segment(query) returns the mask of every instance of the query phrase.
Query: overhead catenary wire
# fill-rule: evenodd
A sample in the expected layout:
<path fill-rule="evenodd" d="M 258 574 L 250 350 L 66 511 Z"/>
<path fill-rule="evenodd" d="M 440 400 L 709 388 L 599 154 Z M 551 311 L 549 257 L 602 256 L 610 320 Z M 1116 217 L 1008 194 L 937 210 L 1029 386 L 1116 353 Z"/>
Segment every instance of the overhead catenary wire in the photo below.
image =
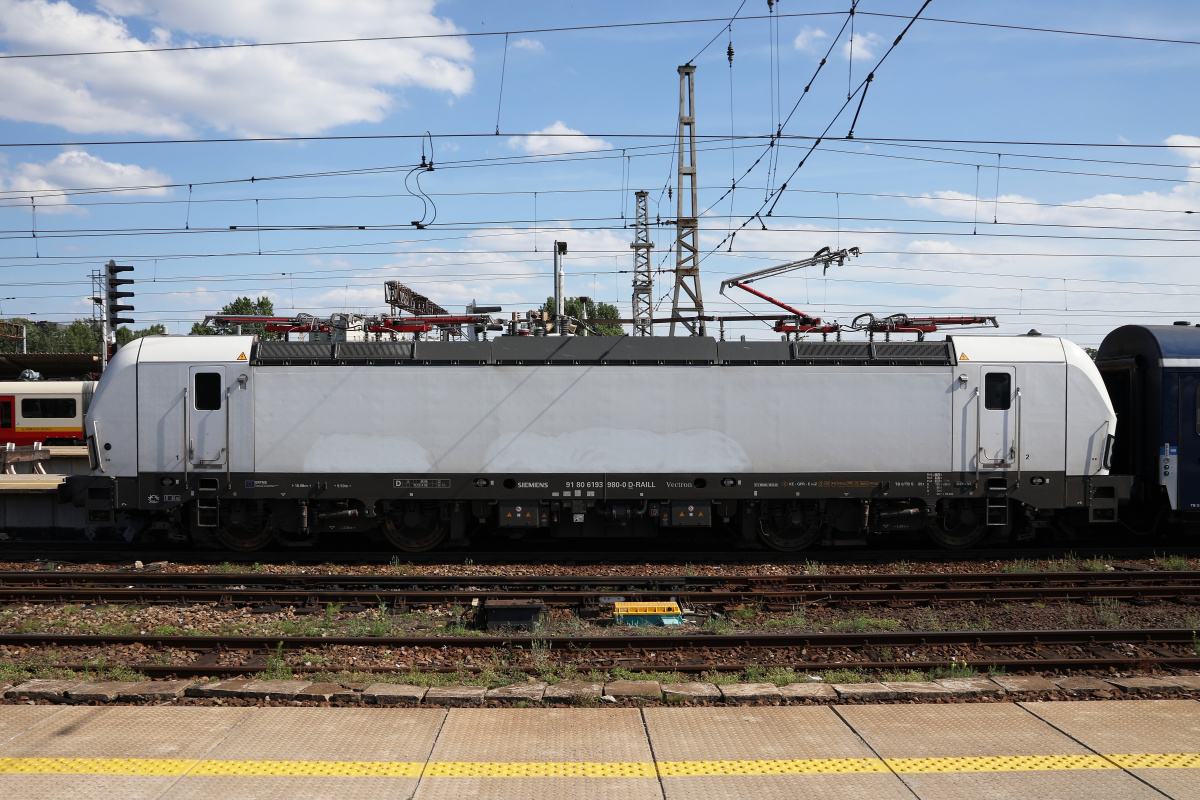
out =
<path fill-rule="evenodd" d="M 114 49 L 107 50 L 0 54 L 0 60 L 55 58 L 171 52 L 203 51 L 334 44 L 488 37 L 631 28 L 699 24 L 725 21 L 719 18 L 684 19 L 519 29 L 500 31 L 459 31 L 453 33 L 355 37 L 267 42 L 242 42 Z M 1200 45 L 1200 40 L 1194 40 L 1121 34 L 929 17 L 923 17 L 924 22 L 939 23 L 1052 34 L 1157 43 L 1192 45 Z M 781 18 L 797 18 L 841 15 L 845 12 L 828 11 L 779 14 Z M 907 15 L 879 12 L 859 11 L 860 15 L 884 18 L 906 19 Z M 770 15 L 751 15 L 741 18 L 745 20 L 764 19 Z"/>

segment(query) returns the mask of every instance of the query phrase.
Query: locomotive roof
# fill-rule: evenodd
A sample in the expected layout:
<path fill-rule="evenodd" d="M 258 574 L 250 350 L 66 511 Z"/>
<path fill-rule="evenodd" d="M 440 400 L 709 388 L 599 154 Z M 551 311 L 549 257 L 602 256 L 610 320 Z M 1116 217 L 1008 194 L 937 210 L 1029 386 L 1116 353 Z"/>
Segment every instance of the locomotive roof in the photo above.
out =
<path fill-rule="evenodd" d="M 1142 356 L 1152 364 L 1177 360 L 1200 363 L 1200 326 L 1184 325 L 1127 325 L 1118 328 L 1108 334 L 1102 342 L 1098 351 L 1098 359 L 1113 359 Z"/>
<path fill-rule="evenodd" d="M 687 365 L 950 366 L 961 360 L 989 362 L 1064 362 L 1064 343 L 1056 337 L 1000 336 L 961 336 L 939 341 L 864 342 L 780 341 L 717 341 L 710 337 L 500 337 L 487 341 L 302 342 L 258 341 L 252 336 L 158 336 L 139 339 L 126 349 L 136 349 L 139 362 L 185 362 L 189 363 L 240 362 L 256 366 L 349 365 L 543 365 L 566 364 L 611 365 Z"/>

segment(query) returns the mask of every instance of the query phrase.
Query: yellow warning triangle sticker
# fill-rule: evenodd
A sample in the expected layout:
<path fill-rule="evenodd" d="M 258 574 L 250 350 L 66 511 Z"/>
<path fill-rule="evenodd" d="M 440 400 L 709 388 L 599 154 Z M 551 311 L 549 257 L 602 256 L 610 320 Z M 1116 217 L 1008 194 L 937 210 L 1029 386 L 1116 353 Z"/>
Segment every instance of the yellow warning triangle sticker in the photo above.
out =
<path fill-rule="evenodd" d="M 247 355 L 243 352 L 237 357 L 236 361 L 246 361 L 247 359 Z"/>
<path fill-rule="evenodd" d="M 964 353 L 960 355 L 959 360 L 970 360 L 967 355 Z"/>

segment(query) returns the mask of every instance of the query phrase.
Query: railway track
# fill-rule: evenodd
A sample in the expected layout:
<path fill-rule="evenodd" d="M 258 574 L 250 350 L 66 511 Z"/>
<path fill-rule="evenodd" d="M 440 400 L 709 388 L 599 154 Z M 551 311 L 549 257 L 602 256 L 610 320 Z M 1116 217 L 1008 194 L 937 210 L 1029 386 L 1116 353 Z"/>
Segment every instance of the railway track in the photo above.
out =
<path fill-rule="evenodd" d="M 198 636 L 17 634 L 0 635 L 0 648 L 52 648 L 69 656 L 54 666 L 82 671 L 97 667 L 85 658 L 88 648 L 138 647 L 145 653 L 169 653 L 187 658 L 186 663 L 164 664 L 151 658 L 105 663 L 104 667 L 125 666 L 153 677 L 194 677 L 254 674 L 273 668 L 269 661 L 300 653 L 385 650 L 404 663 L 356 668 L 359 672 L 478 672 L 493 666 L 501 653 L 507 670 L 537 673 L 550 665 L 573 666 L 581 670 L 623 668 L 633 672 L 668 670 L 686 673 L 741 672 L 752 666 L 814 672 L 830 670 L 932 670 L 952 665 L 1013 672 L 1046 671 L 1197 669 L 1200 665 L 1196 633 L 1190 629 L 1128 630 L 1105 629 L 1065 631 L 958 631 L 954 632 L 707 635 L 701 634 L 538 637 L 532 636 L 481 636 L 381 638 L 351 637 Z M 295 673 L 328 672 L 329 666 L 292 666 Z"/>
<path fill-rule="evenodd" d="M 485 600 L 537 598 L 548 605 L 589 607 L 624 600 L 676 600 L 694 608 L 753 603 L 781 611 L 799 604 L 855 605 L 884 604 L 896 606 L 950 602 L 980 603 L 1113 600 L 1146 603 L 1165 600 L 1200 604 L 1200 571 L 1132 571 L 1124 572 L 994 573 L 860 575 L 617 577 L 540 576 L 531 578 L 509 577 L 352 576 L 126 572 L 0 572 L 0 603 L 243 605 L 309 608 L 335 605 L 408 609 Z"/>
<path fill-rule="evenodd" d="M 351 547 L 269 548 L 251 553 L 164 546 L 149 549 L 145 543 L 89 542 L 82 540 L 0 540 L 0 561 L 51 564 L 95 563 L 128 564 L 134 557 L 145 562 L 162 561 L 194 565 L 217 564 L 291 563 L 317 565 L 327 563 L 385 565 L 397 559 L 413 565 L 461 564 L 468 559 L 476 565 L 550 562 L 605 565 L 650 563 L 676 565 L 695 563 L 803 565 L 813 560 L 831 563 L 873 563 L 898 561 L 944 563 L 1021 559 L 1054 560 L 1070 556 L 1082 559 L 1102 557 L 1120 560 L 1151 559 L 1165 551 L 1191 557 L 1200 556 L 1200 546 L 1180 540 L 1169 542 L 1148 542 L 1146 546 L 1129 546 L 1129 537 L 1107 536 L 1081 545 L 1059 546 L 984 547 L 963 551 L 933 549 L 902 542 L 881 546 L 815 546 L 796 553 L 733 549 L 728 542 L 614 540 L 608 548 L 598 550 L 594 542 L 532 541 L 480 543 L 466 549 L 397 554 L 393 549 L 368 543 Z"/>

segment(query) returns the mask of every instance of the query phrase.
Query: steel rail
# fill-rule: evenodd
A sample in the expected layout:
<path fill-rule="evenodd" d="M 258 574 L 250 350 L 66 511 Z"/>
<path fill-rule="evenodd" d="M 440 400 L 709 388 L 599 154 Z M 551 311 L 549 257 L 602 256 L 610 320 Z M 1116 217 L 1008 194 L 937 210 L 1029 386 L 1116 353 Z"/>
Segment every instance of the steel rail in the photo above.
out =
<path fill-rule="evenodd" d="M 1197 634 L 1191 629 L 1088 629 L 1072 630 L 877 632 L 862 633 L 730 634 L 723 635 L 692 632 L 673 634 L 626 634 L 578 636 L 539 636 L 515 635 L 370 637 L 259 635 L 240 636 L 135 635 L 36 633 L 0 634 L 0 647 L 71 646 L 125 646 L 137 644 L 163 649 L 236 651 L 257 650 L 299 650 L 331 646 L 400 648 L 454 648 L 476 650 L 511 648 L 574 651 L 654 650 L 675 651 L 686 649 L 787 648 L 940 647 L 955 646 L 988 647 L 1044 646 L 1048 645 L 1091 646 L 1137 644 L 1194 648 Z M 1200 665 L 1200 655 L 1186 657 Z"/>
<path fill-rule="evenodd" d="M 781 587 L 829 588 L 863 586 L 893 586 L 1036 585 L 1051 581 L 1078 584 L 1187 582 L 1200 586 L 1200 571 L 1155 570 L 1111 572 L 1076 571 L 1072 572 L 988 573 L 937 573 L 750 575 L 582 576 L 494 576 L 362 575 L 281 574 L 252 572 L 230 573 L 171 573 L 154 571 L 50 572 L 29 570 L 0 572 L 0 587 L 35 585 L 170 585 L 198 587 L 252 585 L 256 586 L 375 588 L 393 586 L 413 589 L 448 586 L 528 587 L 546 590 L 556 587 L 603 587 L 612 591 L 625 587 L 665 588 L 713 586 L 750 589 Z"/>
<path fill-rule="evenodd" d="M 359 606 L 418 607 L 493 599 L 511 600 L 534 597 L 552 605 L 596 605 L 616 599 L 678 600 L 693 607 L 750 603 L 784 607 L 797 604 L 911 604 L 941 602 L 1077 601 L 1101 598 L 1123 600 L 1178 600 L 1191 603 L 1200 597 L 1200 572 L 1151 571 L 1118 573 L 1056 573 L 1022 574 L 995 573 L 938 575 L 701 576 L 673 578 L 546 577 L 524 578 L 498 577 L 462 578 L 437 577 L 260 575 L 129 573 L 0 573 L 0 603 L 83 603 L 267 605 L 308 607 L 332 604 Z"/>
<path fill-rule="evenodd" d="M 181 665 L 126 663 L 121 665 L 153 677 L 192 677 L 255 674 L 268 670 L 267 656 L 282 651 L 308 650 L 321 645 L 408 647 L 456 648 L 453 664 L 424 666 L 353 666 L 354 671 L 370 673 L 477 673 L 489 667 L 488 663 L 464 664 L 461 657 L 468 651 L 484 656 L 499 647 L 530 653 L 534 646 L 572 658 L 588 652 L 642 654 L 643 658 L 603 659 L 634 672 L 671 670 L 682 673 L 740 672 L 752 665 L 788 668 L 808 672 L 850 668 L 862 671 L 907 669 L 930 670 L 950 664 L 986 669 L 1002 668 L 1012 671 L 1107 669 L 1130 670 L 1154 666 L 1178 669 L 1200 668 L 1193 631 L 1187 629 L 1131 630 L 1015 631 L 717 636 L 692 635 L 613 637 L 424 637 L 396 638 L 302 637 L 166 637 L 29 634 L 0 636 L 0 646 L 128 645 L 135 644 L 203 651 L 209 655 L 246 653 L 249 661 L 238 665 L 209 663 L 204 659 Z M 1004 653 L 931 658 L 927 651 L 909 660 L 879 658 L 881 648 L 940 648 L 942 652 L 953 646 L 979 648 L 1025 647 L 1037 653 L 1016 658 Z M 706 660 L 690 660 L 679 663 L 646 663 L 649 651 L 681 651 L 690 647 L 706 654 Z M 336 665 L 291 668 L 295 674 L 319 674 L 341 669 Z M 94 664 L 63 662 L 53 666 L 85 672 L 96 668 Z M 769 649 L 777 656 L 769 661 L 745 652 Z M 541 668 L 533 665 L 513 665 L 509 668 L 533 674 Z M 722 649 L 739 658 L 714 660 L 714 652 Z M 808 656 L 791 658 L 781 646 Z M 1133 647 L 1133 653 L 1109 649 L 1115 646 Z"/>
<path fill-rule="evenodd" d="M 731 591 L 655 591 L 609 592 L 579 591 L 431 591 L 378 590 L 374 591 L 257 589 L 42 588 L 0 589 L 0 603 L 53 604 L 201 605 L 318 608 L 334 605 L 363 609 L 381 604 L 388 608 L 408 609 L 454 604 L 468 604 L 476 600 L 521 600 L 536 599 L 553 606 L 594 606 L 615 601 L 678 601 L 688 608 L 757 604 L 772 610 L 786 610 L 795 605 L 867 605 L 887 604 L 900 607 L 939 602 L 967 602 L 988 603 L 1052 601 L 1069 602 L 1108 599 L 1132 601 L 1171 600 L 1193 603 L 1200 597 L 1200 586 L 1155 586 L 1036 587 L 988 587 L 953 589 Z"/>

